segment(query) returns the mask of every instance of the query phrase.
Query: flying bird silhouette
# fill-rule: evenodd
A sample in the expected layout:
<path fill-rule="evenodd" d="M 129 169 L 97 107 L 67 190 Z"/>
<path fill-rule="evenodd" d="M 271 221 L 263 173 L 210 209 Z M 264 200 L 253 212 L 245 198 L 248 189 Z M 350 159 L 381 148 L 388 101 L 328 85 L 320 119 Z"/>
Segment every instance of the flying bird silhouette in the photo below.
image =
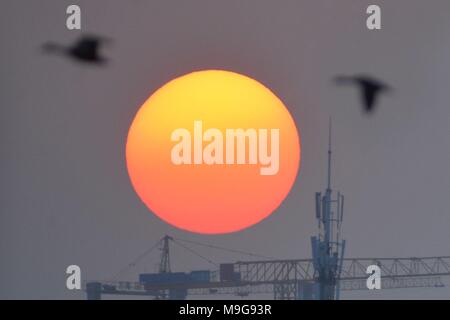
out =
<path fill-rule="evenodd" d="M 334 78 L 335 83 L 340 85 L 343 84 L 354 84 L 359 88 L 364 109 L 367 113 L 373 112 L 376 104 L 377 98 L 381 93 L 393 90 L 386 84 L 372 77 L 364 75 L 352 76 L 343 76 L 341 75 Z"/>
<path fill-rule="evenodd" d="M 45 52 L 62 54 L 67 56 L 78 61 L 93 64 L 103 64 L 107 62 L 107 59 L 100 54 L 100 47 L 105 43 L 110 42 L 110 40 L 104 37 L 90 35 L 88 36 L 83 36 L 79 39 L 71 46 L 64 46 L 56 43 L 50 42 L 43 45 L 43 48 Z"/>

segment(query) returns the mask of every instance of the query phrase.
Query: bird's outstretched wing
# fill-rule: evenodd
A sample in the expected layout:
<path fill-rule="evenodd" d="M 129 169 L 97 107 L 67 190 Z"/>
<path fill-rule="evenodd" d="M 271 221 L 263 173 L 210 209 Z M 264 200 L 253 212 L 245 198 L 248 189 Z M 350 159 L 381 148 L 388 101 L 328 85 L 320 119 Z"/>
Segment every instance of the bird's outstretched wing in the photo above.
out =
<path fill-rule="evenodd" d="M 110 38 L 93 35 L 83 35 L 75 42 L 69 46 L 64 46 L 54 43 L 47 43 L 42 46 L 43 52 L 54 52 L 63 54 L 72 59 L 86 63 L 95 64 L 103 64 L 107 62 L 107 59 L 100 54 L 100 46 L 111 41 Z"/>

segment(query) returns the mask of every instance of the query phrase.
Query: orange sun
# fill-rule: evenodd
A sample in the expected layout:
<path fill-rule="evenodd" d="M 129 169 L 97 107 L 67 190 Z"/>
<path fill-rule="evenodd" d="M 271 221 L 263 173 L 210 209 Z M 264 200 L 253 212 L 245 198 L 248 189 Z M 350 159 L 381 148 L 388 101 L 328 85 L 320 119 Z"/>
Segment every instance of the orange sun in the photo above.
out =
<path fill-rule="evenodd" d="M 216 70 L 209 70 L 191 73 L 172 80 L 153 93 L 139 110 L 130 127 L 126 147 L 127 168 L 134 189 L 148 208 L 163 220 L 179 228 L 194 232 L 212 234 L 234 232 L 251 226 L 270 215 L 282 202 L 292 187 L 299 168 L 300 158 L 300 140 L 294 121 L 286 108 L 277 96 L 262 84 L 248 77 L 232 72 Z"/>

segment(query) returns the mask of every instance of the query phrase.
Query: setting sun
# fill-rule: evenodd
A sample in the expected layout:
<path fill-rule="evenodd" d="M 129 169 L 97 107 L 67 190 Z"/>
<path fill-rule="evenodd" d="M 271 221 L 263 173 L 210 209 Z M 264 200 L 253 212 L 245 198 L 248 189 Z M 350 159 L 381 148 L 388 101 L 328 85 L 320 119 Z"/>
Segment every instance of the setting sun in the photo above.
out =
<path fill-rule="evenodd" d="M 293 185 L 299 168 L 300 158 L 300 141 L 296 126 L 290 114 L 280 99 L 264 85 L 246 76 L 227 71 L 209 70 L 191 73 L 172 80 L 153 93 L 139 110 L 130 127 L 126 147 L 127 166 L 132 185 L 141 199 L 152 212 L 165 221 L 179 228 L 193 232 L 213 234 L 238 231 L 255 224 L 268 216 L 281 204 Z"/>

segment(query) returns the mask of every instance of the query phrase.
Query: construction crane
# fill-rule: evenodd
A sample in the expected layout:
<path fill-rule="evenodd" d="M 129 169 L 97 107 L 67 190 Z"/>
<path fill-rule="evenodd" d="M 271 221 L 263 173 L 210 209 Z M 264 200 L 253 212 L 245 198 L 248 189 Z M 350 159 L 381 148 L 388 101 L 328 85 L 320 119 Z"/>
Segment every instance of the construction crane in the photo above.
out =
<path fill-rule="evenodd" d="M 316 217 L 318 223 L 318 235 L 311 238 L 312 252 L 312 259 L 289 259 L 279 260 L 241 251 L 165 236 L 127 267 L 133 267 L 146 255 L 158 246 L 161 251 L 158 273 L 141 273 L 138 281 L 89 281 L 84 284 L 88 299 L 100 299 L 102 295 L 119 295 L 148 296 L 157 299 L 185 299 L 189 296 L 220 295 L 235 295 L 241 297 L 257 294 L 273 294 L 274 299 L 319 299 L 324 300 L 339 299 L 339 292 L 345 290 L 366 290 L 367 268 L 373 264 L 381 269 L 381 285 L 383 289 L 427 287 L 444 287 L 442 276 L 450 276 L 450 256 L 397 258 L 344 258 L 345 240 L 340 239 L 344 208 L 344 197 L 339 191 L 334 198 L 331 186 L 331 120 L 329 126 L 327 185 L 324 193 L 315 193 Z M 219 269 L 209 270 L 197 270 L 189 272 L 172 272 L 170 262 L 170 242 L 178 245 L 210 263 L 214 263 L 188 246 L 194 244 L 265 259 L 253 261 L 241 261 L 220 264 Z"/>
<path fill-rule="evenodd" d="M 242 261 L 220 264 L 218 269 L 200 271 L 209 275 L 206 279 L 192 278 L 192 274 L 198 271 L 171 273 L 167 273 L 158 281 L 146 281 L 142 273 L 140 281 L 92 281 L 85 284 L 88 299 L 100 299 L 102 295 L 123 295 L 148 296 L 158 299 L 184 299 L 190 296 L 221 295 L 235 295 L 241 297 L 257 294 L 273 294 L 274 299 L 318 299 L 323 297 L 318 296 L 316 291 L 318 279 L 314 259 L 295 259 L 293 260 L 270 260 Z M 366 270 L 369 265 L 378 265 L 382 272 L 382 289 L 429 287 L 444 287 L 442 276 L 450 276 L 450 255 L 441 257 L 383 258 L 346 258 L 342 260 L 340 276 L 336 280 L 340 291 L 357 290 L 368 290 L 366 286 L 367 275 Z M 181 242 L 185 240 L 175 239 L 171 241 Z M 163 274 L 153 273 L 159 277 Z"/>

